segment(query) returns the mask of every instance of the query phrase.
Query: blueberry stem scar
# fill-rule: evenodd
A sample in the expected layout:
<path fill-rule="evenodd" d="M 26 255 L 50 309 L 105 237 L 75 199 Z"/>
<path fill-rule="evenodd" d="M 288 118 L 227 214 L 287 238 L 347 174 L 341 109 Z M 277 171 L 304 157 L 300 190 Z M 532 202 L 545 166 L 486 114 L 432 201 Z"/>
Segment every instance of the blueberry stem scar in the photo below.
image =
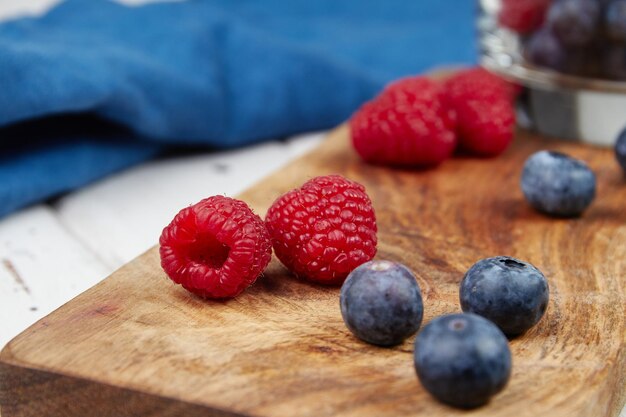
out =
<path fill-rule="evenodd" d="M 450 330 L 456 330 L 454 331 L 463 330 L 466 326 L 467 324 L 465 320 L 461 319 L 455 319 L 449 322 L 449 326 Z"/>

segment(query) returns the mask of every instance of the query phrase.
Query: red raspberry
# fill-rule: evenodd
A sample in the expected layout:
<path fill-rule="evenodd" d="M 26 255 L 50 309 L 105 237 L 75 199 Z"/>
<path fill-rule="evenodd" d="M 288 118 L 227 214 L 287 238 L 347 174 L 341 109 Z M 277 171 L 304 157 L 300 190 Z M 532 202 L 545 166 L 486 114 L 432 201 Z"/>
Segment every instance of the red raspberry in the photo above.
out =
<path fill-rule="evenodd" d="M 520 87 L 481 67 L 475 67 L 466 69 L 457 72 L 445 82 L 444 87 L 445 93 L 447 97 L 467 94 L 469 92 L 474 96 L 481 94 L 487 96 L 496 95 L 500 96 L 504 99 L 512 101 L 516 98 L 520 91 Z"/>
<path fill-rule="evenodd" d="M 459 119 L 458 129 L 459 141 L 462 149 L 474 154 L 482 156 L 495 156 L 505 151 L 514 137 L 515 123 L 515 113 L 511 103 L 503 100 L 484 101 L 472 99 L 458 102 L 456 107 Z"/>
<path fill-rule="evenodd" d="M 463 71 L 452 77 L 445 84 L 447 102 L 450 107 L 456 110 L 457 118 L 457 133 L 460 147 L 466 151 L 481 156 L 494 156 L 503 152 L 509 145 L 514 137 L 515 123 L 515 112 L 511 98 L 513 90 L 511 86 L 504 81 L 482 69 L 472 69 Z"/>
<path fill-rule="evenodd" d="M 547 10 L 550 4 L 550 0 L 503 0 L 499 17 L 499 24 L 513 30 L 521 34 L 526 34 L 537 29 L 543 24 Z"/>
<path fill-rule="evenodd" d="M 442 88 L 435 82 L 423 77 L 413 77 L 398 81 L 392 84 L 377 98 L 365 104 L 355 113 L 350 121 L 353 145 L 358 154 L 367 162 L 403 166 L 415 166 L 436 165 L 449 157 L 455 148 L 456 142 L 454 130 L 455 120 L 454 113 L 444 106 Z"/>
<path fill-rule="evenodd" d="M 171 279 L 193 293 L 206 298 L 226 298 L 236 296 L 255 281 L 269 263 L 271 256 L 271 243 L 269 234 L 261 218 L 255 214 L 244 202 L 223 196 L 213 196 L 181 210 L 163 231 L 160 238 L 160 254 L 162 267 Z"/>
<path fill-rule="evenodd" d="M 301 188 L 290 191 L 279 198 L 271 205 L 266 217 L 266 223 L 271 236 L 276 255 L 287 268 L 298 276 L 322 284 L 340 284 L 354 268 L 372 259 L 376 252 L 377 238 L 376 234 L 377 230 L 375 215 L 371 202 L 363 186 L 338 175 L 315 177 L 304 184 Z"/>

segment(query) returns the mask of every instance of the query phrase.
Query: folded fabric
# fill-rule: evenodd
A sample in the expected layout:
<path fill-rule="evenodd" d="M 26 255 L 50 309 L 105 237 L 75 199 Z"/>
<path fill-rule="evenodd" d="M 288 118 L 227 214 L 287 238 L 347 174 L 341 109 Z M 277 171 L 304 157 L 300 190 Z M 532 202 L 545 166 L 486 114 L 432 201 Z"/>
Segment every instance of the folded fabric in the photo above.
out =
<path fill-rule="evenodd" d="M 440 65 L 474 62 L 473 1 L 439 2 L 428 0 L 321 0 L 313 1 L 291 0 L 196 0 L 131 7 L 103 0 L 67 0 L 41 18 L 27 18 L 0 24 L 0 127 L 0 210 L 0 214 L 79 186 L 114 171 L 153 157 L 168 146 L 199 144 L 222 148 L 233 147 L 301 132 L 331 127 L 346 119 L 359 104 L 373 96 L 389 80 Z M 97 118 L 122 126 L 93 136 Z M 60 118 L 66 123 L 48 123 L 61 115 L 89 115 L 90 123 L 69 123 L 74 117 Z M 18 123 L 38 132 L 36 144 L 12 125 Z"/>

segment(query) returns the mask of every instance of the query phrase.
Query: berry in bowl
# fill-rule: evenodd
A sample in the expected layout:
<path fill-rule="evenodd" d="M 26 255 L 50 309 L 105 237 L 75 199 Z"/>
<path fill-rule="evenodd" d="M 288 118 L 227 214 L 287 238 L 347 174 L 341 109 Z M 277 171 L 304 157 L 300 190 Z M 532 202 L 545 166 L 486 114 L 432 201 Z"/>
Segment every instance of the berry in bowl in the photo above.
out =
<path fill-rule="evenodd" d="M 576 140 L 602 146 L 613 146 L 620 132 L 626 125 L 626 0 L 479 0 L 479 13 L 478 24 L 482 66 L 526 87 L 518 99 L 518 119 L 523 126 L 548 136 Z"/>

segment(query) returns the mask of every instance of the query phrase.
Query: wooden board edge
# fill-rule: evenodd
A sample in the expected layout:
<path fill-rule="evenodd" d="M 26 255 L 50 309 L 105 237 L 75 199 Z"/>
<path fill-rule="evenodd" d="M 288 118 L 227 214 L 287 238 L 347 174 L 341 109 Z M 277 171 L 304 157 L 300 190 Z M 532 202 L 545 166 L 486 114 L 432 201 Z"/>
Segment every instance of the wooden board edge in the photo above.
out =
<path fill-rule="evenodd" d="M 133 265 L 140 259 L 153 256 L 159 245 L 156 245 L 151 247 L 141 254 L 136 257 L 132 260 L 115 270 L 110 274 L 99 282 L 88 289 L 77 295 L 49 313 L 45 316 L 29 326 L 4 345 L 0 351 L 0 365 L 2 364 L 16 366 L 22 366 L 19 359 L 12 352 L 12 346 L 16 344 L 21 338 L 26 336 L 32 332 L 36 331 L 37 327 L 46 326 L 46 320 L 51 316 L 55 315 L 57 311 L 63 308 L 68 304 L 94 291 L 105 283 Z M 0 377 L 0 384 L 2 381 Z M 45 371 L 49 370 L 43 369 Z"/>
<path fill-rule="evenodd" d="M 623 343 L 620 348 L 615 366 L 615 380 L 613 385 L 616 389 L 615 394 L 608 399 L 608 415 L 617 417 L 621 415 L 622 410 L 626 410 L 626 344 Z M 621 334 L 626 335 L 626 329 Z"/>
<path fill-rule="evenodd" d="M 252 417 L 245 414 L 235 414 L 229 411 L 208 408 L 202 405 L 182 401 L 172 398 L 114 386 L 77 377 L 0 362 L 0 414 L 4 417 L 37 417 L 41 416 L 58 417 L 135 417 L 139 416 L 162 417 L 188 416 L 193 417 Z"/>
<path fill-rule="evenodd" d="M 261 183 L 271 183 L 275 179 L 287 176 L 292 184 L 292 188 L 296 188 L 302 185 L 303 182 L 315 176 L 307 173 L 301 174 L 299 168 L 305 160 L 310 161 L 311 155 L 316 154 L 327 155 L 332 153 L 335 149 L 340 141 L 344 140 L 344 132 L 350 128 L 346 122 L 329 131 L 319 144 L 304 154 L 292 160 L 281 166 L 274 171 L 256 181 L 249 187 L 234 197 L 247 202 L 262 200 L 256 191 Z M 267 207 L 256 206 L 249 203 L 254 212 L 263 217 L 266 210 L 274 199 L 278 197 L 283 193 L 289 191 L 289 188 L 284 190 L 274 190 L 271 200 L 267 200 Z M 299 175 L 295 175 L 295 173 L 300 173 Z"/>

